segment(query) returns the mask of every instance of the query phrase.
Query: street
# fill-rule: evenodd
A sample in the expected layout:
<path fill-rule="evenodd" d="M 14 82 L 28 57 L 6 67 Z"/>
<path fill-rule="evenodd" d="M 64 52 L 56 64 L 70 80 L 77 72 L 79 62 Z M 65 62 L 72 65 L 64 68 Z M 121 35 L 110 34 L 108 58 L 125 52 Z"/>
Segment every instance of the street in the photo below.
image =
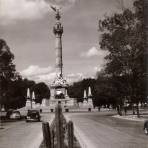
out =
<path fill-rule="evenodd" d="M 143 127 L 143 122 L 139 122 L 120 119 L 118 119 L 111 116 L 115 114 L 116 113 L 111 111 L 97 112 L 89 112 L 85 111 L 87 112 L 78 112 L 64 113 L 64 115 L 74 122 L 75 127 L 75 131 L 77 130 L 78 134 L 77 137 L 80 142 L 87 147 L 92 148 L 148 148 L 148 138 L 145 134 L 144 136 Z M 13 122 L 3 123 L 4 129 L 0 131 L 0 148 L 37 148 L 40 144 L 42 140 L 42 122 L 31 122 L 27 123 L 24 121 L 15 121 L 17 122 Z M 48 112 L 42 114 L 42 121 L 49 121 L 54 114 L 52 114 Z"/>
<path fill-rule="evenodd" d="M 3 123 L 4 130 L 0 130 L 0 148 L 34 148 L 38 147 L 40 144 L 42 140 L 42 122 L 32 122 L 26 123 L 24 119 L 24 121 L 17 121 L 15 122 Z M 44 113 L 44 116 L 42 113 L 42 117 L 41 120 L 44 121 L 49 121 L 50 117 L 49 113 Z"/>
<path fill-rule="evenodd" d="M 72 115 L 68 114 L 67 115 L 74 123 L 81 137 L 81 140 L 84 140 L 84 143 L 89 146 L 87 147 L 96 148 L 148 148 L 148 138 L 143 132 L 143 122 L 130 121 L 121 119 L 117 119 L 110 116 L 115 113 L 107 112 L 91 112 L 91 113 L 71 114 Z"/>

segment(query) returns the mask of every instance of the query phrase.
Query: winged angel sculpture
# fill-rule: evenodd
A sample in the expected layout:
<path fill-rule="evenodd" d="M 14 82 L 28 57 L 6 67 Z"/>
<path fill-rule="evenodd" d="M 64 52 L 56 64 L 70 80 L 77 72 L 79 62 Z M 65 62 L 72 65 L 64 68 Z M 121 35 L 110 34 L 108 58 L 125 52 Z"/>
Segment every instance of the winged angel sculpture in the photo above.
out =
<path fill-rule="evenodd" d="M 58 8 L 55 6 L 50 5 L 51 9 L 56 12 L 56 16 L 57 20 L 60 20 L 61 16 L 60 15 L 59 9 L 60 11 L 61 7 L 59 8 Z"/>

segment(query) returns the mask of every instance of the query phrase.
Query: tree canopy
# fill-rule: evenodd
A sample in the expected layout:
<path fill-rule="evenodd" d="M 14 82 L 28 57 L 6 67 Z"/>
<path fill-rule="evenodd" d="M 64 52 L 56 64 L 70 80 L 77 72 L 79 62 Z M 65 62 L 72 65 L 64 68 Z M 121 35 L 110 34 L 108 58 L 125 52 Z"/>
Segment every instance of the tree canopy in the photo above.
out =
<path fill-rule="evenodd" d="M 142 102 L 146 101 L 147 94 L 146 93 L 146 85 L 147 75 L 146 77 L 147 69 L 147 62 L 146 39 L 146 35 L 144 23 L 144 0 L 136 0 L 133 2 L 134 10 L 125 9 L 120 13 L 116 13 L 111 16 L 107 16 L 103 19 L 99 21 L 99 32 L 101 33 L 100 46 L 102 50 L 108 50 L 109 54 L 105 58 L 107 62 L 105 70 L 105 73 L 109 75 L 112 80 L 112 87 L 114 87 L 118 93 L 117 97 L 118 97 L 121 106 L 127 100 L 132 103 L 138 104 L 141 100 Z"/>
<path fill-rule="evenodd" d="M 17 75 L 15 68 L 15 66 L 12 61 L 13 61 L 14 57 L 5 41 L 2 39 L 0 39 L 0 103 L 4 102 L 5 97 L 6 99 L 6 93 L 7 95 L 9 85 L 11 81 L 16 79 Z"/>
<path fill-rule="evenodd" d="M 87 79 L 84 79 L 81 81 L 73 83 L 70 87 L 69 85 L 68 92 L 69 97 L 73 98 L 77 98 L 78 103 L 79 102 L 82 102 L 83 100 L 84 91 L 85 89 L 88 95 L 88 87 L 91 87 L 93 92 L 94 88 L 95 80 L 90 78 Z"/>
<path fill-rule="evenodd" d="M 49 99 L 50 97 L 50 91 L 48 86 L 43 82 L 39 83 L 38 83 L 34 85 L 31 89 L 31 90 L 35 92 L 36 101 L 37 103 L 41 103 L 43 98 Z"/>
<path fill-rule="evenodd" d="M 145 76 L 146 70 L 146 60 L 147 56 L 146 51 L 146 38 L 143 21 L 143 2 L 140 0 L 138 0 L 134 2 L 134 4 L 135 9 L 133 11 L 128 9 L 126 9 L 121 13 L 110 16 L 105 17 L 103 20 L 99 20 L 99 30 L 102 34 L 101 33 L 101 38 L 100 45 L 101 49 L 110 51 L 109 52 L 109 53 L 105 58 L 107 61 L 106 68 L 105 70 L 107 74 L 111 75 L 114 80 L 118 82 L 118 84 L 122 85 L 121 89 L 125 89 L 127 91 L 123 94 L 126 96 L 130 96 L 130 99 L 135 102 L 145 98 L 144 93 L 145 95 L 145 90 L 146 86 L 145 82 L 146 78 Z M 117 85 L 117 86 L 119 90 L 119 85 Z"/>
<path fill-rule="evenodd" d="M 20 74 L 16 71 L 15 66 L 13 63 L 14 57 L 13 53 L 10 50 L 10 49 L 5 40 L 1 39 L 0 40 L 0 104 L 3 105 L 4 105 L 5 109 L 13 108 L 15 109 L 20 108 L 25 106 L 27 97 L 27 88 L 30 88 L 31 91 L 35 91 L 36 95 L 37 102 L 41 103 L 42 99 L 45 98 L 49 98 L 50 94 L 50 91 L 48 87 L 45 83 L 40 83 L 36 84 L 34 81 L 26 79 L 27 78 L 23 79 Z"/>

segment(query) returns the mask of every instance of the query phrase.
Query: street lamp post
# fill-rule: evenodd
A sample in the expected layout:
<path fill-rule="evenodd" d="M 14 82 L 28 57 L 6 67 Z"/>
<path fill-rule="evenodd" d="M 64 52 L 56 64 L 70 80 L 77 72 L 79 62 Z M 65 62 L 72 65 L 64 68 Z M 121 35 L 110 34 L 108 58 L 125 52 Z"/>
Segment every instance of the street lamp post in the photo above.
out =
<path fill-rule="evenodd" d="M 4 128 L 2 126 L 2 104 L 1 106 L 2 97 L 1 84 L 1 75 L 0 78 L 0 129 Z"/>
<path fill-rule="evenodd" d="M 35 94 L 33 90 L 31 100 L 31 105 L 33 108 L 32 103 L 34 104 L 35 102 Z"/>
<path fill-rule="evenodd" d="M 0 63 L 0 129 L 3 129 L 2 122 L 2 95 L 3 97 L 2 92 L 2 81 L 3 73 L 2 69 L 3 65 L 1 61 Z M 0 58 L 1 58 L 3 54 L 0 54 Z"/>
<path fill-rule="evenodd" d="M 2 67 L 0 63 L 0 130 L 1 129 L 3 129 L 2 120 L 2 96 L 3 98 L 2 89 L 2 76 L 4 75 L 2 71 L 2 68 L 1 67 Z"/>
<path fill-rule="evenodd" d="M 32 108 L 32 97 L 30 97 L 31 105 L 31 110 Z"/>
<path fill-rule="evenodd" d="M 1 113 L 2 109 L 1 111 L 2 106 L 1 108 L 2 95 L 2 88 L 1 84 L 2 80 L 1 82 L 2 70 L 1 66 L 2 67 L 0 62 L 0 129 L 2 129 L 2 111 Z"/>

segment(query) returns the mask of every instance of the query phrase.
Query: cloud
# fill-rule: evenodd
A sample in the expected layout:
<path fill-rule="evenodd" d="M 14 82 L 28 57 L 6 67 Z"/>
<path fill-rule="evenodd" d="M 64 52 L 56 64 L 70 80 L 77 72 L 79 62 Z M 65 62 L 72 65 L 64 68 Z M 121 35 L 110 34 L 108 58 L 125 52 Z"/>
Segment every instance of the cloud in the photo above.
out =
<path fill-rule="evenodd" d="M 120 10 L 122 10 L 126 8 L 132 9 L 133 8 L 133 4 L 134 0 L 116 0 L 116 7 Z"/>
<path fill-rule="evenodd" d="M 49 6 L 45 0 L 0 0 L 0 20 L 4 23 L 8 23 L 13 22 L 17 20 L 21 20 L 28 19 L 33 20 L 31 19 L 36 19 L 40 18 L 49 11 Z"/>
<path fill-rule="evenodd" d="M 61 8 L 60 12 L 61 11 L 64 12 L 70 9 L 74 6 L 77 1 L 80 1 L 78 0 L 49 0 L 49 1 L 51 5 L 55 5 L 57 8 Z"/>
<path fill-rule="evenodd" d="M 79 1 L 77 0 L 49 0 L 50 2 L 50 3 L 58 5 L 64 7 L 64 6 L 73 5 L 77 2 L 75 1 Z"/>
<path fill-rule="evenodd" d="M 88 58 L 96 56 L 103 57 L 104 58 L 107 53 L 107 51 L 105 51 L 98 49 L 94 46 L 93 47 L 88 50 L 89 51 L 83 52 L 79 55 L 82 57 Z"/>
<path fill-rule="evenodd" d="M 24 70 L 20 72 L 21 74 L 24 78 L 28 78 L 29 80 L 33 80 L 37 82 L 44 82 L 49 85 L 53 82 L 56 76 L 56 73 L 53 68 L 49 66 L 47 67 L 40 67 L 37 65 L 32 65 L 30 66 Z M 77 74 L 71 73 L 69 73 L 71 74 L 66 74 L 68 75 L 64 76 L 69 84 L 74 83 L 72 82 L 76 82 L 83 79 L 84 77 L 85 76 L 81 73 L 75 73 Z"/>
<path fill-rule="evenodd" d="M 32 65 L 30 66 L 26 69 L 21 72 L 22 75 L 25 76 L 29 76 L 30 77 L 38 75 L 47 74 L 53 70 L 52 67 L 48 66 L 50 67 L 40 67 L 37 65 Z"/>
<path fill-rule="evenodd" d="M 32 78 L 37 82 L 44 82 L 49 85 L 52 83 L 56 76 L 56 73 L 54 72 L 49 72 L 51 73 L 38 75 L 35 77 Z"/>
<path fill-rule="evenodd" d="M 97 72 L 101 71 L 102 67 L 100 66 L 95 66 L 94 69 L 95 72 Z"/>
<path fill-rule="evenodd" d="M 58 6 L 63 7 L 61 8 L 65 10 L 70 8 L 69 7 L 73 6 L 77 0 L 0 0 L 0 22 L 2 25 L 11 24 L 9 23 L 14 23 L 19 20 L 32 20 L 39 19 L 45 16 L 46 13 L 52 12 L 52 10 L 50 7 L 50 5 L 54 5 L 58 7 Z"/>
<path fill-rule="evenodd" d="M 56 73 L 53 68 L 49 66 L 47 67 L 40 67 L 37 65 L 32 65 L 30 66 L 26 69 L 20 72 L 23 77 L 29 79 L 29 80 L 33 80 L 38 83 L 41 82 L 45 82 L 49 87 L 54 80 L 55 80 L 56 74 Z M 75 82 L 82 81 L 84 79 L 90 78 L 95 79 L 97 75 L 98 70 L 99 71 L 101 71 L 102 67 L 101 66 L 98 66 L 91 68 L 92 73 L 69 73 L 63 76 L 66 80 L 70 86 L 72 84 Z"/>
<path fill-rule="evenodd" d="M 54 79 L 56 75 L 56 74 L 53 70 L 53 68 L 49 66 L 47 67 L 40 67 L 37 65 L 30 65 L 29 67 L 24 70 L 20 72 L 21 74 L 24 78 L 28 78 L 29 80 L 33 80 L 37 82 L 44 82 L 48 84 L 50 84 Z"/>
<path fill-rule="evenodd" d="M 66 78 L 69 84 L 72 84 L 73 82 L 77 82 L 82 80 L 84 78 L 84 74 L 80 73 L 70 73 L 68 74 L 67 74 Z"/>

